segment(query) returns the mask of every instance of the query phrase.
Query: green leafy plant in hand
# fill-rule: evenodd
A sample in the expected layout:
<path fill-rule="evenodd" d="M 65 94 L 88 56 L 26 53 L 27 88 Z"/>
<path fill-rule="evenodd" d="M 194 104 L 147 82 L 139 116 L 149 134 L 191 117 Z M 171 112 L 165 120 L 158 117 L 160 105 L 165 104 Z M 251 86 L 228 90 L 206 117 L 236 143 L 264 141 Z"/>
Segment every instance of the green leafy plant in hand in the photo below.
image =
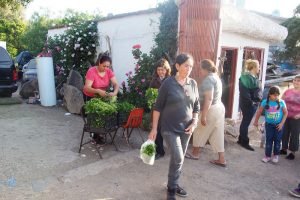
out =
<path fill-rule="evenodd" d="M 143 146 L 142 153 L 148 155 L 149 157 L 153 157 L 151 156 L 155 155 L 156 151 L 156 147 L 155 144 L 150 144 L 146 145 L 144 148 Z"/>

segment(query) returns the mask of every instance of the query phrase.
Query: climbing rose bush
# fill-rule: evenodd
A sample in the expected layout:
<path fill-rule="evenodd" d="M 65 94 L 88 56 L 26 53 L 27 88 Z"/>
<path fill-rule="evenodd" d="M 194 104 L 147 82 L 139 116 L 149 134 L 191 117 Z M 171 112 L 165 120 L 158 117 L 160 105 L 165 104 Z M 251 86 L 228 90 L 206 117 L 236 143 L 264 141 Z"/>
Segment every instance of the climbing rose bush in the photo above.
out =
<path fill-rule="evenodd" d="M 153 57 L 150 56 L 144 53 L 142 53 L 141 49 L 141 45 L 137 44 L 132 47 L 132 54 L 135 60 L 136 60 L 134 70 L 132 71 L 128 71 L 125 75 L 127 76 L 127 80 L 121 83 L 122 92 L 122 96 L 120 98 L 126 99 L 129 102 L 137 107 L 142 107 L 146 109 L 147 109 L 147 101 L 145 97 L 145 93 L 148 88 L 150 83 L 152 79 L 152 75 L 154 70 L 154 62 Z"/>
<path fill-rule="evenodd" d="M 67 29 L 64 34 L 54 36 L 53 39 L 51 36 L 48 40 L 49 48 L 52 52 L 55 67 L 63 70 L 65 77 L 69 74 L 70 70 L 74 69 L 78 71 L 84 77 L 87 71 L 91 64 L 93 64 L 96 56 L 96 47 L 98 44 L 97 23 L 92 21 L 82 21 L 84 22 L 73 23 L 69 23 Z"/>

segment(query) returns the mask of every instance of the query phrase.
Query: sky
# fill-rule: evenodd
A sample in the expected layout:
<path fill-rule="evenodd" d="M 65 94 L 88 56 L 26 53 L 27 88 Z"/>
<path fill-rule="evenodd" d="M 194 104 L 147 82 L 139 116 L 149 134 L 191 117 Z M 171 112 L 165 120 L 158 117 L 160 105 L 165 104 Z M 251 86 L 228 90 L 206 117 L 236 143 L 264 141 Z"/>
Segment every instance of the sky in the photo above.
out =
<path fill-rule="evenodd" d="M 27 7 L 25 11 L 25 15 L 26 19 L 30 19 L 30 18 L 34 12 L 45 12 L 46 8 L 47 8 L 51 15 L 55 17 L 60 15 L 65 10 L 69 8 L 78 11 L 84 12 L 88 12 L 92 14 L 98 13 L 104 16 L 110 13 L 114 14 L 118 14 L 137 11 L 152 8 L 156 6 L 158 2 L 162 2 L 164 0 L 47 0 L 49 1 L 41 0 L 33 0 Z M 299 0 L 225 0 L 223 1 L 235 2 L 237 1 L 244 2 L 244 8 L 250 10 L 258 11 L 263 13 L 270 14 L 275 10 L 279 10 L 280 16 L 285 17 L 290 17 L 293 15 L 293 11 L 300 2 Z"/>

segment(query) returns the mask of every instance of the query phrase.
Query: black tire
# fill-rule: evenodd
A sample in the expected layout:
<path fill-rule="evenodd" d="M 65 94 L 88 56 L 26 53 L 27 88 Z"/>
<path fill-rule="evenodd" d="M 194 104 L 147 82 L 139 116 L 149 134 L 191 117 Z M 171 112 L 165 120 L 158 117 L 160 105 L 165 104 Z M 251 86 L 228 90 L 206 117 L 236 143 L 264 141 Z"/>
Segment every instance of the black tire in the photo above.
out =
<path fill-rule="evenodd" d="M 6 92 L 4 93 L 0 93 L 0 97 L 12 97 L 12 93 Z"/>

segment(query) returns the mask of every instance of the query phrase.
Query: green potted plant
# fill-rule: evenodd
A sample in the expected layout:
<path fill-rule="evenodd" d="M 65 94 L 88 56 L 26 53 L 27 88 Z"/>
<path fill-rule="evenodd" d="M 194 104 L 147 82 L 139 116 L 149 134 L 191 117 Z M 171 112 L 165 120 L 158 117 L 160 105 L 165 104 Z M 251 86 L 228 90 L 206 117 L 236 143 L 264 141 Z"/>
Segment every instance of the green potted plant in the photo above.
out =
<path fill-rule="evenodd" d="M 115 103 L 111 103 L 103 101 L 101 98 L 94 98 L 86 102 L 85 107 L 85 111 L 87 114 L 87 118 L 88 122 L 92 127 L 103 128 L 111 128 L 117 121 L 116 114 L 117 116 L 117 107 Z"/>
<path fill-rule="evenodd" d="M 152 108 L 156 101 L 158 94 L 158 89 L 154 88 L 148 88 L 146 91 L 145 95 L 147 102 L 147 104 L 150 110 L 152 110 Z"/>
<path fill-rule="evenodd" d="M 147 131 L 149 131 L 151 129 L 152 113 L 152 109 L 156 101 L 158 94 L 158 89 L 154 88 L 148 88 L 145 93 L 146 101 L 147 101 L 147 105 L 151 112 L 144 115 L 143 122 L 143 129 Z"/>
<path fill-rule="evenodd" d="M 118 114 L 118 123 L 121 124 L 126 121 L 131 111 L 132 110 L 136 107 L 135 106 L 126 101 L 122 101 L 124 102 L 120 102 L 116 103 L 117 110 Z"/>

